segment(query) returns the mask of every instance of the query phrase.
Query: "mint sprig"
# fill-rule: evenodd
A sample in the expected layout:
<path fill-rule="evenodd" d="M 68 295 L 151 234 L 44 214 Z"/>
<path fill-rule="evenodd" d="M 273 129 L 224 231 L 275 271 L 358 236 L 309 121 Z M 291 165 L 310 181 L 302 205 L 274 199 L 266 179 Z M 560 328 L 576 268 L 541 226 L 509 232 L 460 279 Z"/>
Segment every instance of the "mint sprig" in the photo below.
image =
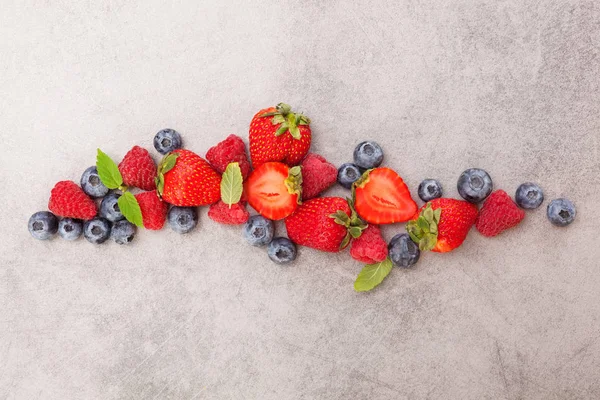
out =
<path fill-rule="evenodd" d="M 354 284 L 355 291 L 360 292 L 369 291 L 379 285 L 392 270 L 393 264 L 388 256 L 384 261 L 378 263 L 366 265 L 359 274 Z"/>
<path fill-rule="evenodd" d="M 222 176 L 222 179 L 220 184 L 221 200 L 230 207 L 240 201 L 243 190 L 243 177 L 238 162 L 234 162 L 228 164 Z"/>

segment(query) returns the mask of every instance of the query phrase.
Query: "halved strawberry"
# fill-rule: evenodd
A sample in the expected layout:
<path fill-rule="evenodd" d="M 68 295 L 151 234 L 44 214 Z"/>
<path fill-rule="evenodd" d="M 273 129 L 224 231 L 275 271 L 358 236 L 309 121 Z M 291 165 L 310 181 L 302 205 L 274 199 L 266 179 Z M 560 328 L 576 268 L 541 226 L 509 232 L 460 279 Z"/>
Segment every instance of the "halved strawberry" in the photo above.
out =
<path fill-rule="evenodd" d="M 407 186 L 396 172 L 388 168 L 376 168 L 371 170 L 366 171 L 360 179 L 354 184 L 355 196 L 355 207 L 358 214 L 365 220 L 370 223 L 377 224 L 388 224 L 407 221 L 414 215 L 417 210 L 417 206 L 411 196 Z"/>
<path fill-rule="evenodd" d="M 301 187 L 302 179 L 300 167 L 296 167 L 290 168 L 285 164 L 278 162 L 268 162 L 263 164 L 252 172 L 246 181 L 244 187 L 248 202 L 258 213 L 267 218 L 273 220 L 283 219 L 292 213 L 301 201 Z"/>

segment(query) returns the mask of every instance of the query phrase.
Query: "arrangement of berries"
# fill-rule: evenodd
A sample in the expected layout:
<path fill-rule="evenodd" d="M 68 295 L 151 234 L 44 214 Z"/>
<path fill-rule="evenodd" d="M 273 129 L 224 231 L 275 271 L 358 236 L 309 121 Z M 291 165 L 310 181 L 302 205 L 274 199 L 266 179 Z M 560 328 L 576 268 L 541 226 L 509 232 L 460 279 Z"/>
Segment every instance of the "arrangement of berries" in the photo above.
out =
<path fill-rule="evenodd" d="M 381 166 L 385 157 L 382 148 L 373 141 L 360 142 L 355 148 L 352 162 L 336 167 L 319 154 L 309 153 L 312 136 L 309 117 L 293 112 L 289 105 L 281 103 L 275 107 L 260 110 L 251 120 L 249 132 L 249 160 L 244 140 L 233 134 L 207 151 L 205 158 L 183 147 L 181 135 L 173 129 L 163 129 L 154 136 L 154 147 L 164 158 L 157 164 L 147 150 L 135 145 L 118 164 L 98 148 L 96 164 L 83 171 L 79 185 L 71 181 L 59 181 L 51 191 L 47 211 L 36 212 L 28 220 L 28 230 L 35 239 L 48 240 L 58 234 L 65 240 L 76 240 L 82 235 L 91 243 L 100 244 L 110 239 L 121 245 L 131 243 L 140 227 L 150 230 L 161 230 L 166 222 L 177 233 L 186 234 L 198 226 L 197 206 L 209 206 L 208 217 L 219 224 L 243 225 L 242 235 L 251 246 L 266 246 L 268 257 L 277 264 L 288 264 L 296 259 L 298 245 L 326 252 L 339 252 L 348 248 L 352 258 L 366 264 L 353 284 L 356 291 L 368 291 L 379 285 L 395 266 L 405 268 L 415 266 L 424 251 L 449 252 L 461 246 L 473 225 L 484 237 L 493 237 L 519 224 L 525 217 L 525 210 L 538 208 L 544 201 L 543 191 L 536 183 L 526 182 L 517 188 L 514 201 L 504 190 L 494 190 L 492 178 L 486 171 L 476 168 L 467 169 L 458 177 L 457 188 L 463 200 L 444 198 L 442 185 L 436 179 L 424 179 L 418 187 L 418 196 L 425 204 L 419 208 L 401 176 L 392 169 Z M 560 198 L 551 201 L 547 207 L 547 217 L 554 226 L 564 227 L 573 222 L 576 216 L 575 206 L 569 199 Z M 387 243 L 381 233 L 380 224 L 405 223 L 405 231 L 398 233 Z M 350 190 L 348 198 L 319 196 L 336 183 Z M 275 237 L 274 220 L 284 220 L 288 237 Z M 252 216 L 246 205 L 258 212 Z"/>

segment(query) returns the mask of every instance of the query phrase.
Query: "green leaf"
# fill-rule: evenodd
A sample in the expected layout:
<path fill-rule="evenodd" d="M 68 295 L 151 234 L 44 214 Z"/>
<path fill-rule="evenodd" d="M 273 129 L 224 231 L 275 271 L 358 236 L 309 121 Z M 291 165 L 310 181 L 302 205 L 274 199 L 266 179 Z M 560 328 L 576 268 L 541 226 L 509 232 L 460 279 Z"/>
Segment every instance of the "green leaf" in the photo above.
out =
<path fill-rule="evenodd" d="M 392 268 L 392 261 L 387 257 L 384 261 L 374 264 L 366 265 L 359 274 L 354 284 L 354 289 L 358 292 L 368 291 L 379 285 L 390 272 Z"/>
<path fill-rule="evenodd" d="M 435 246 L 437 242 L 437 235 L 432 234 L 428 234 L 423 237 L 419 243 L 419 249 L 422 251 L 427 251 L 432 250 Z"/>
<path fill-rule="evenodd" d="M 408 233 L 412 240 L 417 244 L 421 243 L 420 242 L 420 239 L 411 231 L 409 229 Z"/>
<path fill-rule="evenodd" d="M 272 118 L 272 124 L 275 125 L 280 124 L 285 122 L 285 118 L 282 115 L 278 114 Z"/>
<path fill-rule="evenodd" d="M 288 129 L 289 128 L 287 123 L 283 123 L 278 129 L 275 134 L 275 136 L 280 136 L 285 133 Z"/>
<path fill-rule="evenodd" d="M 159 173 L 163 174 L 171 170 L 176 164 L 177 159 L 179 155 L 178 153 L 169 153 L 168 155 L 164 157 L 160 164 L 160 168 Z"/>
<path fill-rule="evenodd" d="M 239 163 L 234 162 L 227 165 L 226 169 L 223 174 L 220 186 L 221 194 L 221 200 L 230 206 L 239 202 L 243 191 L 243 179 Z"/>
<path fill-rule="evenodd" d="M 362 229 L 361 229 L 358 227 L 350 227 L 348 230 L 348 231 L 352 237 L 356 239 L 356 238 L 360 237 L 362 233 Z"/>
<path fill-rule="evenodd" d="M 429 228 L 429 232 L 437 235 L 438 231 L 438 229 L 437 224 L 433 223 L 434 224 L 430 224 Z"/>
<path fill-rule="evenodd" d="M 430 205 L 429 204 L 423 212 L 423 217 L 428 221 L 432 221 L 434 218 L 434 213 Z"/>
<path fill-rule="evenodd" d="M 441 208 L 437 208 L 439 209 L 434 210 L 434 217 L 436 222 L 438 223 L 440 222 L 441 212 L 442 211 Z"/>
<path fill-rule="evenodd" d="M 419 228 L 425 232 L 429 232 L 429 224 L 425 218 L 426 217 L 420 216 L 419 216 L 417 220 L 417 224 Z"/>
<path fill-rule="evenodd" d="M 291 134 L 293 138 L 298 140 L 301 139 L 301 136 L 299 128 L 295 125 L 290 125 L 289 128 L 290 134 Z"/>
<path fill-rule="evenodd" d="M 118 205 L 121 212 L 126 219 L 130 222 L 134 224 L 139 227 L 143 227 L 143 222 L 141 210 L 136 198 L 132 193 L 128 192 L 124 192 L 118 199 Z"/>
<path fill-rule="evenodd" d="M 340 245 L 340 250 L 344 249 L 350 243 L 351 237 L 350 233 L 347 233 L 344 238 L 341 244 Z"/>
<path fill-rule="evenodd" d="M 105 186 L 110 189 L 116 189 L 120 187 L 123 183 L 122 175 L 121 174 L 116 163 L 107 155 L 99 149 L 98 150 L 96 164 L 97 169 L 100 179 Z"/>

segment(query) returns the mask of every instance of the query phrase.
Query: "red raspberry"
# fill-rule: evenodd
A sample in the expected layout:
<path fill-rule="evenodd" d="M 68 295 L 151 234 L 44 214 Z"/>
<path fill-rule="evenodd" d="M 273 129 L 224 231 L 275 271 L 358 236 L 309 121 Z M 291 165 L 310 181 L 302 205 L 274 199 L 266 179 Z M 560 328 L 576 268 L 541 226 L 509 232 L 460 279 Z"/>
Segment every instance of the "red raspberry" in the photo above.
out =
<path fill-rule="evenodd" d="M 316 197 L 335 183 L 337 178 L 337 170 L 335 166 L 327 161 L 324 157 L 310 152 L 303 161 L 302 164 L 302 199 L 307 200 Z"/>
<path fill-rule="evenodd" d="M 231 205 L 231 207 L 222 201 L 216 203 L 211 205 L 208 212 L 208 216 L 214 221 L 222 224 L 237 225 L 245 223 L 249 217 L 249 213 L 246 209 L 245 205 L 241 202 Z"/>
<path fill-rule="evenodd" d="M 248 159 L 245 145 L 241 138 L 233 134 L 231 134 L 224 140 L 208 150 L 206 154 L 206 159 L 213 167 L 216 171 L 222 174 L 225 170 L 228 164 L 232 162 L 238 162 L 240 167 L 243 178 L 245 180 L 251 169 Z"/>
<path fill-rule="evenodd" d="M 51 191 L 51 195 L 48 205 L 48 209 L 56 215 L 62 217 L 89 220 L 96 216 L 97 210 L 95 202 L 89 197 L 85 193 L 74 181 L 59 181 Z"/>
<path fill-rule="evenodd" d="M 351 256 L 356 260 L 367 264 L 371 264 L 384 261 L 388 255 L 388 247 L 380 232 L 380 228 L 375 225 L 369 225 L 362 233 L 360 237 L 352 240 L 350 252 Z"/>
<path fill-rule="evenodd" d="M 147 150 L 135 145 L 125 156 L 118 167 L 123 179 L 124 184 L 127 186 L 137 187 L 143 190 L 150 191 L 156 189 L 154 180 L 157 174 L 157 169 L 154 161 Z"/>
<path fill-rule="evenodd" d="M 517 225 L 525 218 L 525 212 L 521 210 L 506 192 L 502 190 L 497 190 L 489 195 L 479 212 L 478 218 L 475 223 L 476 229 L 483 235 L 487 237 L 492 237 L 497 235 L 505 230 Z"/>
<path fill-rule="evenodd" d="M 159 198 L 155 191 L 150 191 L 148 192 L 143 192 L 135 195 L 142 213 L 143 224 L 146 229 L 153 230 L 161 230 L 166 220 L 168 209 L 168 204 Z"/>

